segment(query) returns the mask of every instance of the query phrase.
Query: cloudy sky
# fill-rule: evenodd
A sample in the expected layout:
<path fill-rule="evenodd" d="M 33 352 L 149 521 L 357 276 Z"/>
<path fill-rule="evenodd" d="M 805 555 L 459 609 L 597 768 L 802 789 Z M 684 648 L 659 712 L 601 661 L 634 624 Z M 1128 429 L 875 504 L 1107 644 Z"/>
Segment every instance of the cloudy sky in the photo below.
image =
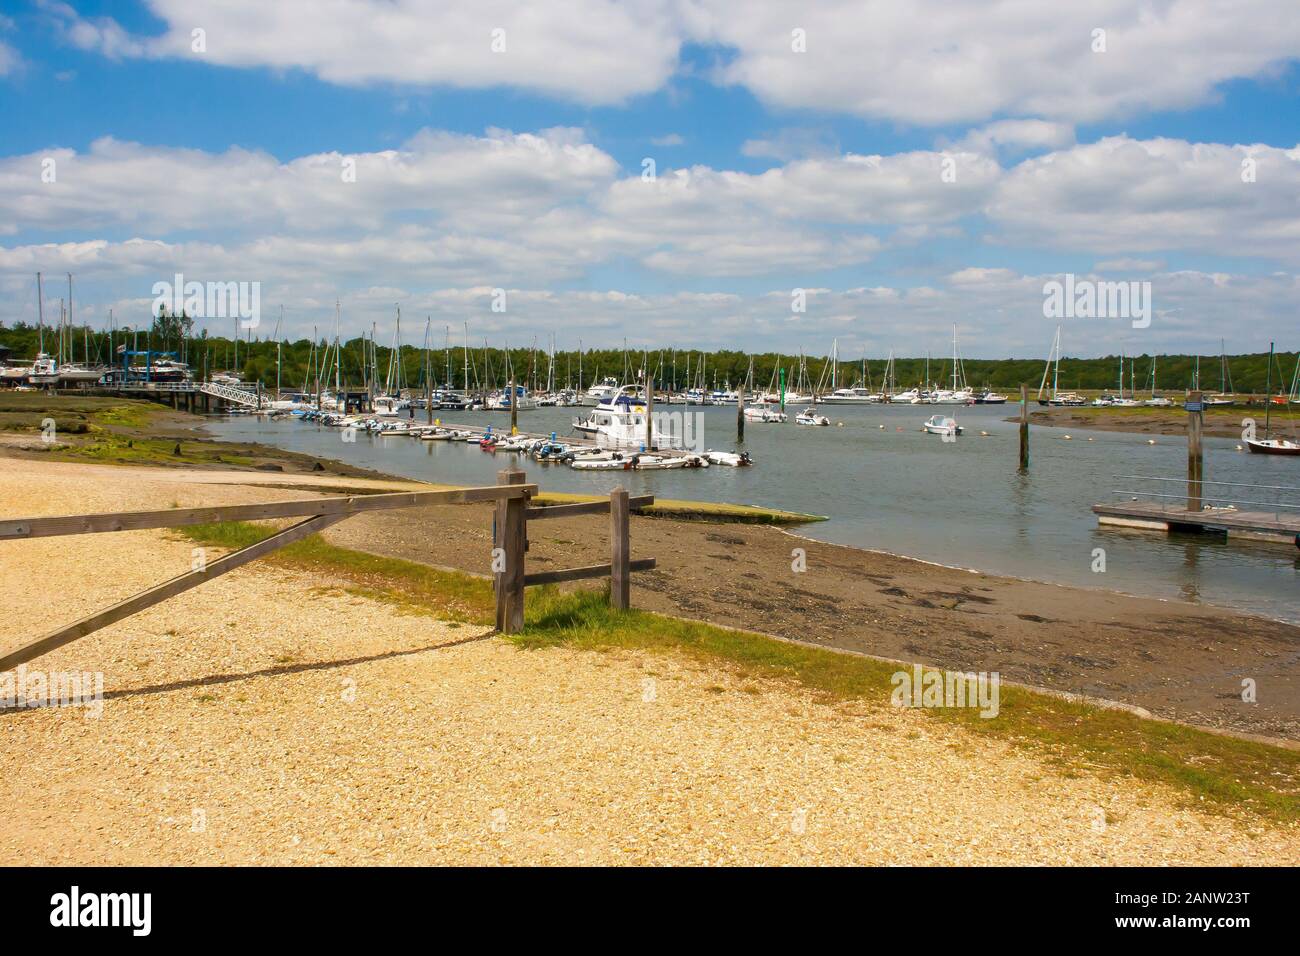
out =
<path fill-rule="evenodd" d="M 0 17 L 0 321 L 36 318 L 35 272 L 48 276 L 47 303 L 67 293 L 65 273 L 74 273 L 77 321 L 147 322 L 155 284 L 181 271 L 187 280 L 260 282 L 265 337 L 283 304 L 286 335 L 331 328 L 338 298 L 346 335 L 377 323 L 383 340 L 400 305 L 406 341 L 418 342 L 428 316 L 438 335 L 521 345 L 555 334 L 561 347 L 633 345 L 825 352 L 836 337 L 842 354 L 947 354 L 955 324 L 967 357 L 1045 356 L 1056 322 L 1043 316 L 1043 283 L 1071 272 L 1081 280 L 1150 281 L 1153 313 L 1147 329 L 1118 318 L 1066 319 L 1066 354 L 1168 351 L 1253 351 L 1300 342 L 1300 19 L 1295 0 L 941 0 L 656 0 L 465 0 L 119 0 L 109 3 L 5 0 Z M 805 289 L 806 312 L 793 311 L 794 289 Z M 505 312 L 493 312 L 493 289 L 504 289 Z"/>

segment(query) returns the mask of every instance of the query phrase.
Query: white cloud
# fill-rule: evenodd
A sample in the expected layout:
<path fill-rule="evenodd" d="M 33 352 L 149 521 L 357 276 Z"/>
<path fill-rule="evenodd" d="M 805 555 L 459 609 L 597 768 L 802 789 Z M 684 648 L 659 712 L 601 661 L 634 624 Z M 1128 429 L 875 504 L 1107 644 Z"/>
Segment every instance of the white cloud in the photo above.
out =
<path fill-rule="evenodd" d="M 981 121 L 1000 114 L 1086 122 L 1153 109 L 1183 109 L 1210 98 L 1216 85 L 1230 78 L 1261 76 L 1300 52 L 1300 21 L 1292 0 L 1100 0 L 1088 4 L 1044 3 L 1027 0 L 976 4 L 937 0 L 888 0 L 865 6 L 851 0 L 811 4 L 790 0 L 752 4 L 731 0 L 700 0 L 693 10 L 691 29 L 735 50 L 735 56 L 717 71 L 719 81 L 745 86 L 769 104 L 790 109 L 828 109 L 919 125 Z M 806 53 L 793 52 L 790 33 L 796 28 L 806 31 Z M 1093 53 L 1093 29 L 1106 29 L 1106 53 Z"/>
<path fill-rule="evenodd" d="M 150 0 L 151 11 L 167 26 L 159 36 L 133 36 L 110 18 L 84 19 L 67 5 L 48 3 L 72 43 L 116 57 L 201 58 L 220 66 L 301 69 L 336 84 L 483 88 L 511 86 L 586 103 L 613 103 L 664 88 L 677 72 L 681 48 L 688 43 L 723 47 L 717 82 L 742 85 L 769 104 L 788 109 L 833 110 L 918 125 L 984 121 L 998 116 L 1087 121 L 1151 110 L 1188 108 L 1213 96 L 1217 85 L 1234 78 L 1264 76 L 1300 52 L 1300 23 L 1293 0 L 1107 0 L 1078 4 L 1009 0 L 979 4 L 937 0 L 884 0 L 865 6 L 856 0 L 769 0 L 761 4 L 729 0 L 583 0 L 527 5 L 508 0 L 335 0 L 324 11 L 316 0 L 233 0 L 217 5 L 200 0 Z M 197 24 L 207 31 L 207 52 L 191 52 L 191 31 Z M 807 53 L 792 51 L 791 30 L 806 30 Z M 1106 53 L 1093 53 L 1093 29 L 1106 29 Z M 506 52 L 493 53 L 492 30 L 505 29 Z"/>
<path fill-rule="evenodd" d="M 604 0 L 567 0 L 563 3 L 523 4 L 506 0 L 341 0 L 323 6 L 315 0 L 227 0 L 219 5 L 201 0 L 149 0 L 153 13 L 167 24 L 164 34 L 150 37 L 133 36 L 110 18 L 85 19 L 64 4 L 55 8 L 71 42 L 113 57 L 185 58 L 227 66 L 306 70 L 329 82 L 344 85 L 388 84 L 474 88 L 513 86 L 593 104 L 610 104 L 660 88 L 675 71 L 681 38 L 670 4 L 647 2 L 615 3 Z M 205 30 L 205 51 L 193 52 L 192 29 Z"/>
<path fill-rule="evenodd" d="M 1286 151 L 1275 147 L 1192 143 L 1172 139 L 1134 140 L 1121 136 L 1030 159 L 1011 169 L 999 184 L 987 211 L 999 229 L 998 242 L 1046 244 L 1059 248 L 1109 254 L 1185 250 L 1231 256 L 1255 255 L 1283 261 L 1300 262 L 1300 146 Z M 1243 182 L 1243 162 L 1253 160 L 1255 182 Z"/>
<path fill-rule="evenodd" d="M 654 137 L 649 141 L 654 145 L 660 147 L 673 147 L 683 145 L 685 141 L 681 135 L 676 133 L 672 133 L 661 136 Z"/>

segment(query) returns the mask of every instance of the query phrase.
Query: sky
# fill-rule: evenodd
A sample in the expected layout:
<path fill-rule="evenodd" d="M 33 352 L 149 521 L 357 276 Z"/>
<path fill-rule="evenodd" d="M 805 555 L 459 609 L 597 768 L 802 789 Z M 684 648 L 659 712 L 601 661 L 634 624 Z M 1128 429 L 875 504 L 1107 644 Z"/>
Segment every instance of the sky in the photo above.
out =
<path fill-rule="evenodd" d="M 799 3 L 774 0 L 556 0 L 523 4 L 484 0 L 119 0 L 109 3 L 3 0 L 0 4 L 0 322 L 36 320 L 36 272 L 44 274 L 46 317 L 56 316 L 72 272 L 74 322 L 147 324 L 162 282 L 247 283 L 261 305 L 243 335 L 332 336 L 337 308 L 344 337 L 372 328 L 390 342 L 400 308 L 403 342 L 453 343 L 606 347 L 767 350 L 853 356 L 951 354 L 954 332 L 965 358 L 1046 357 L 1059 323 L 1065 355 L 1247 352 L 1300 346 L 1300 17 L 1295 0 L 1097 0 L 1083 5 L 1027 0 L 907 0 Z M 1073 288 L 1116 282 L 1150 309 L 1053 316 L 1045 289 L 1069 276 Z M 204 313 L 197 326 L 228 335 L 236 319 Z"/>

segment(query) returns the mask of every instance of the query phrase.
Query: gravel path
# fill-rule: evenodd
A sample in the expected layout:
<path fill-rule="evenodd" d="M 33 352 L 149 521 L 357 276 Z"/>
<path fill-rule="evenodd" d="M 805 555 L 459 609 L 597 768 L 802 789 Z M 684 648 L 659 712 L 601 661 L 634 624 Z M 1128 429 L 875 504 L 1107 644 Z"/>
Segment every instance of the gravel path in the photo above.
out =
<path fill-rule="evenodd" d="M 28 864 L 351 863 L 877 863 L 1292 864 L 1300 860 L 1300 833 L 1273 829 L 1252 833 L 1222 818 L 1175 809 L 1171 793 L 1125 781 L 1067 777 L 1036 760 L 916 714 L 863 704 L 828 706 L 785 684 L 753 681 L 672 655 L 521 650 L 474 627 L 458 627 L 345 593 L 326 580 L 252 565 L 33 662 L 44 670 L 103 670 L 107 699 L 98 720 L 75 708 L 0 713 L 0 852 Z M 13 647 L 45 629 L 190 567 L 191 544 L 162 533 L 135 533 L 0 543 L 0 582 L 9 612 L 0 623 L 0 647 Z M 144 468 L 103 474 L 38 462 L 2 461 L 0 465 L 0 510 L 5 516 L 280 499 L 284 490 L 179 482 Z"/>

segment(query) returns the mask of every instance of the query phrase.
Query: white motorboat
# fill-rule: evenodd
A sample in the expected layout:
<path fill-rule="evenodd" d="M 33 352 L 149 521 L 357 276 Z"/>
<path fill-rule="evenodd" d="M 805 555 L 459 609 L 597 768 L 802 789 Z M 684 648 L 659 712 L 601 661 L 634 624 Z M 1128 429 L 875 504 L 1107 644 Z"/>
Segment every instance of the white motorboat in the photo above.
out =
<path fill-rule="evenodd" d="M 831 424 L 830 419 L 826 416 L 816 414 L 814 409 L 810 407 L 797 415 L 795 420 L 797 424 L 811 426 L 828 426 Z"/>
<path fill-rule="evenodd" d="M 869 404 L 882 402 L 882 396 L 864 387 L 857 386 L 849 388 L 838 388 L 828 394 L 822 396 L 820 402 L 826 404 Z"/>
<path fill-rule="evenodd" d="M 590 414 L 574 419 L 573 428 L 580 433 L 591 436 L 604 446 L 623 447 L 642 447 L 646 443 L 648 424 L 647 406 L 643 389 L 640 385 L 630 384 L 621 387 L 609 400 L 596 407 Z M 653 433 L 654 450 L 661 450 L 669 446 L 669 439 L 665 436 Z"/>
<path fill-rule="evenodd" d="M 1146 407 L 1156 407 L 1165 408 L 1172 407 L 1173 403 L 1171 400 L 1162 396 L 1155 396 L 1142 402 L 1142 405 Z"/>
<path fill-rule="evenodd" d="M 788 416 L 777 408 L 767 407 L 750 406 L 745 408 L 743 412 L 745 421 L 753 423 L 783 423 L 788 420 Z"/>
<path fill-rule="evenodd" d="M 908 390 L 894 394 L 890 400 L 894 403 L 920 404 L 925 401 L 918 388 L 913 388 Z"/>
<path fill-rule="evenodd" d="M 1006 395 L 994 392 L 986 388 L 985 392 L 975 395 L 974 400 L 975 404 L 1004 404 L 1009 400 Z"/>
<path fill-rule="evenodd" d="M 609 471 L 616 470 L 629 470 L 632 466 L 632 459 L 623 457 L 619 452 L 603 456 L 587 455 L 576 456 L 569 465 L 576 470 Z"/>
<path fill-rule="evenodd" d="M 395 396 L 379 396 L 374 399 L 374 414 L 381 417 L 394 418 L 409 410 L 410 402 Z"/>
<path fill-rule="evenodd" d="M 752 460 L 747 453 L 718 452 L 710 450 L 706 452 L 704 457 L 713 465 L 736 467 L 742 467 L 752 465 Z"/>
<path fill-rule="evenodd" d="M 926 421 L 923 427 L 927 433 L 945 436 L 960 436 L 963 432 L 963 428 L 952 418 L 942 415 L 935 415 Z"/>
<path fill-rule="evenodd" d="M 597 406 L 610 401 L 619 393 L 619 384 L 617 378 L 607 377 L 597 384 L 590 387 L 581 398 L 581 404 L 591 406 Z"/>

